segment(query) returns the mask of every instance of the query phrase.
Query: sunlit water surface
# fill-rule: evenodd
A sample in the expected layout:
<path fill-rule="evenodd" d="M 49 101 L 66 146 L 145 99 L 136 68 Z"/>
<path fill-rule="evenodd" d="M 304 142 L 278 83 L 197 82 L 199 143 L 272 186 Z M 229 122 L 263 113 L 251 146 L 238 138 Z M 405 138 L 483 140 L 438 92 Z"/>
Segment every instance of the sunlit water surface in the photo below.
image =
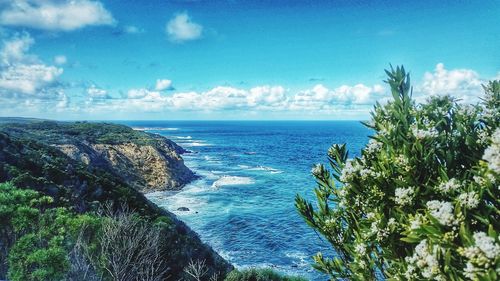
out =
<path fill-rule="evenodd" d="M 316 184 L 309 171 L 314 163 L 326 163 L 326 151 L 333 143 L 346 143 L 352 155 L 356 155 L 367 142 L 370 131 L 357 121 L 258 121 L 227 122 L 217 121 L 130 121 L 125 124 L 167 137 L 193 153 L 183 154 L 186 165 L 202 177 L 178 192 L 158 192 L 147 195 L 151 200 L 174 213 L 199 234 L 202 240 L 210 245 L 225 258 L 238 268 L 270 266 L 284 273 L 301 275 L 312 280 L 327 280 L 326 276 L 311 269 L 311 256 L 320 251 L 331 254 L 330 248 L 315 232 L 306 225 L 294 207 L 294 198 L 298 193 L 313 200 L 312 189 Z M 178 211 L 179 207 L 187 207 L 190 211 Z"/>

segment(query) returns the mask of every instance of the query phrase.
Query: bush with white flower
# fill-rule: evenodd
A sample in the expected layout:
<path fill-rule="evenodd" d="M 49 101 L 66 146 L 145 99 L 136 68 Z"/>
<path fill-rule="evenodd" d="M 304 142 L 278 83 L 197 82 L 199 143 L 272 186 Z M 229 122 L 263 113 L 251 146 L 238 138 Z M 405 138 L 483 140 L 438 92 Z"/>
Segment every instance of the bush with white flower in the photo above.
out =
<path fill-rule="evenodd" d="M 372 122 L 364 124 L 374 130 L 374 134 L 360 156 L 350 159 L 345 145 L 333 145 L 328 151 L 329 167 L 317 164 L 312 171 L 317 183 L 314 191 L 317 199 L 316 206 L 298 195 L 296 199 L 296 207 L 307 223 L 333 246 L 336 255 L 327 257 L 320 253 L 314 256 L 314 267 L 327 274 L 333 279 L 344 278 L 351 280 L 500 280 L 500 213 L 499 209 L 500 153 L 500 81 L 493 81 L 484 87 L 485 95 L 481 103 L 474 105 L 462 105 L 450 96 L 431 97 L 426 103 L 416 104 L 413 99 L 409 76 L 401 66 L 386 72 L 393 99 L 385 105 L 376 104 L 372 113 Z"/>

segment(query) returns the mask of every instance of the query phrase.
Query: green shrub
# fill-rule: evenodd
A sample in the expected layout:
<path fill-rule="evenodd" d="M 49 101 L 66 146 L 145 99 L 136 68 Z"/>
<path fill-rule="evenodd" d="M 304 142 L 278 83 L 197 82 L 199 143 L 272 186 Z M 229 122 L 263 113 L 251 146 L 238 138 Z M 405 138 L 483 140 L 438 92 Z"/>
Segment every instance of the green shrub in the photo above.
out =
<path fill-rule="evenodd" d="M 18 189 L 10 183 L 0 183 L 0 230 L 1 235 L 0 241 L 2 260 L 8 260 L 8 276 L 10 280 L 62 280 L 70 268 L 68 256 L 74 242 L 84 227 L 94 231 L 99 224 L 99 219 L 91 215 L 77 215 L 64 208 L 52 208 L 53 199 L 48 196 L 44 196 L 35 191 L 27 189 Z M 2 264 L 0 274 L 5 276 L 6 264 Z"/>
<path fill-rule="evenodd" d="M 321 252 L 314 256 L 315 268 L 330 275 L 332 279 L 367 280 L 381 279 L 406 280 L 498 280 L 500 273 L 500 249 L 498 233 L 500 229 L 499 197 L 500 161 L 500 81 L 493 81 L 484 87 L 486 95 L 482 103 L 477 105 L 462 105 L 450 96 L 430 98 L 426 103 L 417 105 L 412 99 L 409 77 L 402 66 L 387 72 L 393 100 L 385 105 L 377 104 L 374 109 L 371 122 L 364 124 L 375 131 L 369 143 L 363 150 L 360 157 L 350 159 L 345 145 L 333 145 L 328 152 L 329 167 L 318 164 L 311 171 L 318 184 L 314 191 L 317 199 L 317 208 L 300 196 L 296 197 L 296 206 L 307 223 L 325 238 L 333 247 L 337 254 L 333 257 L 325 257 Z"/>
<path fill-rule="evenodd" d="M 271 269 L 260 269 L 250 268 L 252 269 L 241 270 L 243 271 L 234 270 L 229 273 L 224 280 L 227 281 L 305 281 L 306 279 L 299 277 L 289 276 L 283 275 L 274 271 Z"/>

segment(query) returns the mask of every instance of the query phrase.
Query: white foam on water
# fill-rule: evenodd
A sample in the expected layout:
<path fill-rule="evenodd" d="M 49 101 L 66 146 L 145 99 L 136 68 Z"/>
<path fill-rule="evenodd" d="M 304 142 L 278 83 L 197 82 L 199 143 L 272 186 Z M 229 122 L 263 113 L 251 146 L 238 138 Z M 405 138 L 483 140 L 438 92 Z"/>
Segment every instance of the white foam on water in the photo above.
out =
<path fill-rule="evenodd" d="M 172 138 L 183 140 L 188 140 L 193 138 L 190 136 L 169 136 Z"/>
<path fill-rule="evenodd" d="M 204 156 L 203 159 L 208 162 L 214 163 L 218 163 L 218 164 L 222 163 L 221 160 L 215 157 L 211 156 Z"/>
<path fill-rule="evenodd" d="M 224 172 L 218 171 L 211 171 L 201 170 L 197 170 L 196 173 L 201 176 L 207 179 L 214 180 L 216 180 L 220 178 L 220 176 L 216 174 L 220 174 Z"/>
<path fill-rule="evenodd" d="M 272 174 L 276 174 L 283 173 L 283 171 L 281 170 L 270 167 L 264 166 L 260 166 L 252 167 L 245 165 L 238 165 L 241 169 L 245 169 L 251 171 L 266 171 L 271 173 Z"/>
<path fill-rule="evenodd" d="M 306 254 L 306 253 L 295 251 L 291 251 L 289 252 L 285 252 L 285 256 L 292 259 L 296 261 L 295 264 L 302 267 L 303 266 L 309 266 L 311 257 Z"/>
<path fill-rule="evenodd" d="M 229 176 L 225 175 L 220 178 L 212 184 L 212 187 L 217 188 L 224 186 L 235 185 L 244 185 L 253 184 L 254 182 L 253 178 L 247 177 L 233 176 Z"/>
<path fill-rule="evenodd" d="M 180 216 L 194 214 L 204 208 L 204 206 L 208 204 L 208 200 L 202 196 L 204 192 L 210 191 L 210 186 L 205 179 L 201 179 L 187 185 L 181 191 L 165 191 L 155 192 L 144 194 L 147 198 L 159 206 L 164 208 Z M 189 208 L 189 211 L 179 211 L 180 206 Z"/>
<path fill-rule="evenodd" d="M 213 145 L 205 142 L 206 141 L 197 140 L 193 140 L 188 142 L 184 142 L 183 141 L 182 146 L 191 147 L 197 147 L 205 146 L 209 146 Z"/>

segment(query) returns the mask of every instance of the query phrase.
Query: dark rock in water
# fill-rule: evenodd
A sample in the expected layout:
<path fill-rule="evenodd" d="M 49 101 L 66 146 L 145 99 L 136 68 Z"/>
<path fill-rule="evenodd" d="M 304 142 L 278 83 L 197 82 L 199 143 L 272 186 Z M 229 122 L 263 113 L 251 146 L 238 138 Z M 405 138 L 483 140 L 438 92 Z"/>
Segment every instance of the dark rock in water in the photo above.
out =
<path fill-rule="evenodd" d="M 180 207 L 176 210 L 181 211 L 190 211 L 190 209 L 186 207 Z"/>

